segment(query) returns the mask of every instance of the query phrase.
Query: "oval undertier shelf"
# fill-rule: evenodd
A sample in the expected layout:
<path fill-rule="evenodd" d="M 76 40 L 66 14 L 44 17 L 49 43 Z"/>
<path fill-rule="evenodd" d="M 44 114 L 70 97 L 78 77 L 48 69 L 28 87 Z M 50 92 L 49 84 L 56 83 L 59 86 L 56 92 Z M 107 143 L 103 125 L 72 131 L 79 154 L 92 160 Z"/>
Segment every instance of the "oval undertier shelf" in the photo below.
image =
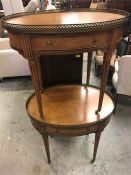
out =
<path fill-rule="evenodd" d="M 70 126 L 78 126 L 87 125 L 95 122 L 96 123 L 110 116 L 114 108 L 114 104 L 112 98 L 106 93 L 105 92 L 104 97 L 103 106 L 101 112 L 98 114 L 95 113 L 96 110 L 98 105 L 99 96 L 100 90 L 96 88 L 92 87 L 88 87 L 86 88 L 82 86 L 78 85 L 68 85 L 66 86 L 56 86 L 46 89 L 42 94 L 42 102 L 44 114 L 44 119 L 41 119 L 39 113 L 38 107 L 36 99 L 36 96 L 34 95 L 30 97 L 27 103 L 27 111 L 30 117 L 44 124 L 48 125 L 63 126 L 67 127 Z"/>

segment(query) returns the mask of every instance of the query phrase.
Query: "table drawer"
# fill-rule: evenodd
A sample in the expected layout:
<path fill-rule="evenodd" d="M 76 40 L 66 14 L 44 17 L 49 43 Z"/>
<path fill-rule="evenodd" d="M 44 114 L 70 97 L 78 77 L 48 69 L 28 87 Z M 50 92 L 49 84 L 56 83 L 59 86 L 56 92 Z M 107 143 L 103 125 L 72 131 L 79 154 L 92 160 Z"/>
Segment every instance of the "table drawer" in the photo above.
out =
<path fill-rule="evenodd" d="M 31 42 L 33 50 L 56 50 L 54 51 L 63 50 L 73 50 L 82 49 L 98 47 L 105 46 L 107 45 L 107 33 L 104 33 L 100 35 L 96 35 L 90 36 L 92 35 L 73 36 L 63 37 L 64 36 L 58 37 L 50 37 L 44 36 L 46 37 L 40 36 L 32 37 Z"/>

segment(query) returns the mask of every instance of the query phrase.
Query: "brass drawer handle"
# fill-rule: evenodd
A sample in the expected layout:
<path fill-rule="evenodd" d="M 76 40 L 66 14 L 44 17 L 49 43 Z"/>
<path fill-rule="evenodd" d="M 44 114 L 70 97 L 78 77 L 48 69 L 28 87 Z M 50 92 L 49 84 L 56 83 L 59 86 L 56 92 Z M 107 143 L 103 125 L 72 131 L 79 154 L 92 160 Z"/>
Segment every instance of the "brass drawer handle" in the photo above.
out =
<path fill-rule="evenodd" d="M 47 45 L 52 46 L 53 44 L 53 43 L 50 39 L 48 42 L 47 40 Z"/>

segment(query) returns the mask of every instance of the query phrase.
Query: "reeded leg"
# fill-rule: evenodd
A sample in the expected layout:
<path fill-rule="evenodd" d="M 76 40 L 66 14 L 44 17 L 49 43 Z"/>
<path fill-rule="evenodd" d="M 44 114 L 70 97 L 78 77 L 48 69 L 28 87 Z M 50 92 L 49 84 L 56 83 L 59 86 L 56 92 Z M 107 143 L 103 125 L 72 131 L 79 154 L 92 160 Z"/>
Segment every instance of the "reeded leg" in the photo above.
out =
<path fill-rule="evenodd" d="M 88 56 L 87 69 L 87 78 L 85 87 L 87 87 L 89 84 L 90 74 L 91 68 L 92 56 L 92 52 L 88 52 Z"/>
<path fill-rule="evenodd" d="M 49 165 L 51 162 L 50 157 L 49 144 L 48 140 L 48 136 L 49 135 L 45 134 L 43 135 L 42 135 L 45 147 L 46 155 L 47 155 L 48 163 Z"/>
<path fill-rule="evenodd" d="M 39 70 L 38 73 L 39 76 L 38 77 L 39 79 L 40 89 L 43 90 L 43 84 L 42 77 L 41 66 L 40 62 L 40 58 L 39 56 L 36 60 L 37 64 L 37 70 Z"/>
<path fill-rule="evenodd" d="M 36 97 L 37 99 L 38 107 L 41 119 L 42 117 L 43 119 L 43 111 L 42 107 L 41 92 L 40 81 L 38 71 L 38 64 L 37 66 L 38 62 L 37 61 L 33 61 L 29 63 L 30 68 L 32 76 L 32 80 L 34 85 Z"/>
<path fill-rule="evenodd" d="M 42 106 L 41 93 L 42 88 L 41 83 L 40 70 L 39 63 L 38 58 L 39 60 L 39 55 L 35 56 L 33 53 L 32 48 L 30 35 L 28 35 L 22 34 L 22 47 L 23 51 L 24 51 L 22 55 L 26 58 L 28 59 L 29 63 L 29 65 L 32 77 L 32 81 L 35 89 L 36 98 L 37 98 L 38 107 L 41 119 L 42 117 L 43 119 L 43 110 Z"/>
<path fill-rule="evenodd" d="M 96 112 L 97 113 L 101 111 L 103 101 L 105 89 L 107 81 L 109 71 L 110 65 L 111 54 L 105 53 L 103 61 L 103 63 L 102 76 L 100 90 L 100 94 L 99 99 L 98 108 Z"/>
<path fill-rule="evenodd" d="M 91 162 L 92 163 L 94 163 L 96 158 L 97 151 L 98 147 L 101 134 L 101 132 L 99 132 L 95 134 L 95 142 L 94 147 L 93 158 Z"/>

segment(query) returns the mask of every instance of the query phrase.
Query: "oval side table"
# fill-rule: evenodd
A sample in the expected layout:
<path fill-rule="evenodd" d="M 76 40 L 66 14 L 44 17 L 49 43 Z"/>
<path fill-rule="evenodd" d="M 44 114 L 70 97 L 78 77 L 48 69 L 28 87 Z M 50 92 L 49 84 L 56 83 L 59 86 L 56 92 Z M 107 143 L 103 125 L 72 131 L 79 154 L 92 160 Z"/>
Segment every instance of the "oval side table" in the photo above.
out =
<path fill-rule="evenodd" d="M 33 125 L 41 134 L 44 140 L 48 161 L 50 164 L 50 159 L 48 139 L 48 135 L 72 136 L 87 135 L 85 134 L 95 133 L 95 141 L 93 158 L 92 162 L 95 162 L 96 154 L 101 133 L 108 123 L 114 107 L 113 101 L 110 95 L 105 92 L 105 88 L 107 80 L 110 64 L 111 56 L 113 52 L 117 47 L 122 36 L 124 24 L 126 24 L 128 20 L 128 13 L 116 10 L 103 10 L 81 9 L 73 11 L 45 11 L 33 13 L 23 13 L 11 15 L 4 18 L 2 22 L 3 25 L 7 30 L 9 34 L 10 42 L 11 47 L 18 51 L 21 54 L 28 60 L 35 91 L 35 95 L 30 97 L 27 103 L 27 111 Z M 41 63 L 41 55 L 61 55 L 78 54 L 88 52 L 87 75 L 87 79 L 85 87 L 78 85 L 66 85 L 56 86 L 45 89 L 43 86 L 43 81 Z M 89 86 L 90 73 L 92 57 L 92 51 L 102 50 L 104 52 L 102 77 L 100 87 L 99 89 Z"/>

